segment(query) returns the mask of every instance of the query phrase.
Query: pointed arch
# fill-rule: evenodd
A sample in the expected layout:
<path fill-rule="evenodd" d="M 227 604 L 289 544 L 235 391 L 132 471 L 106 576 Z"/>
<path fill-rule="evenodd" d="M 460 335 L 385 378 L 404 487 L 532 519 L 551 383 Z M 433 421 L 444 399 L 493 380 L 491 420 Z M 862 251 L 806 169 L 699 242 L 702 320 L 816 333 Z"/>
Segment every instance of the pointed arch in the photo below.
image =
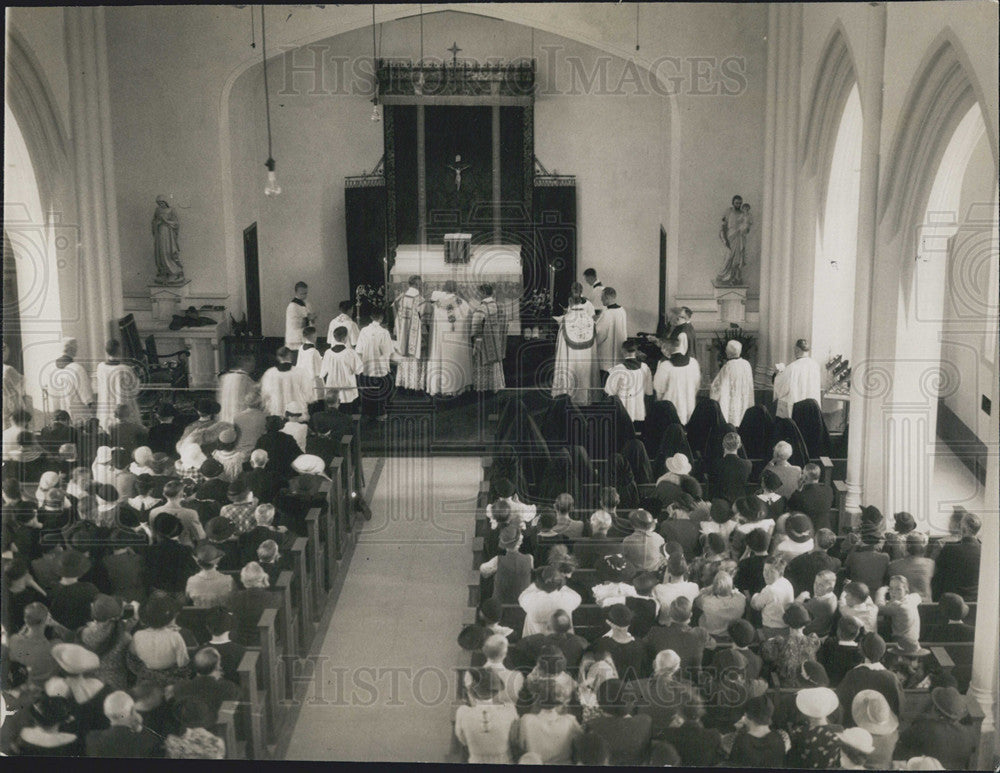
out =
<path fill-rule="evenodd" d="M 947 146 L 957 127 L 975 103 L 984 106 L 981 91 L 971 76 L 966 57 L 952 31 L 946 28 L 932 46 L 911 86 L 900 115 L 904 117 L 894 136 L 880 202 L 880 223 L 893 237 L 905 223 L 916 223 L 921 218 L 929 197 L 935 173 Z M 990 141 L 995 169 L 997 160 L 996 138 L 991 136 Z"/>
<path fill-rule="evenodd" d="M 820 173 L 826 175 L 843 111 L 852 87 L 858 82 L 855 60 L 850 50 L 846 32 L 838 19 L 827 40 L 814 80 L 800 146 L 803 150 L 801 163 L 810 176 Z M 825 189 L 825 180 L 820 180 L 820 190 Z"/>

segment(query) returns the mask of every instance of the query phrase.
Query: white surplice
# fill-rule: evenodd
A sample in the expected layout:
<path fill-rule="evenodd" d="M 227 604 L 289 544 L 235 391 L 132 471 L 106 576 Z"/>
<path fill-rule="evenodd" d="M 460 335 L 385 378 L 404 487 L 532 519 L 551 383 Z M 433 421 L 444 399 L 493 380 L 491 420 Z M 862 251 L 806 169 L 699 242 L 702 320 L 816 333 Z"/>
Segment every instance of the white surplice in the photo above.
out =
<path fill-rule="evenodd" d="M 610 371 L 622 358 L 622 347 L 627 337 L 627 321 L 625 309 L 616 304 L 612 304 L 605 308 L 599 316 L 595 324 L 596 359 L 599 370 Z"/>
<path fill-rule="evenodd" d="M 339 327 L 343 327 L 347 328 L 347 343 L 352 347 L 356 347 L 360 330 L 358 324 L 348 315 L 343 313 L 332 319 L 329 325 L 327 335 L 327 343 L 332 346 L 336 343 L 334 336 L 335 330 Z"/>
<path fill-rule="evenodd" d="M 726 361 L 711 384 L 710 397 L 718 402 L 725 420 L 735 426 L 739 426 L 746 410 L 754 404 L 754 391 L 753 368 L 747 360 L 737 357 Z"/>
<path fill-rule="evenodd" d="M 91 410 L 88 406 L 94 399 L 90 375 L 82 365 L 74 361 L 63 364 L 57 360 L 55 369 L 49 374 L 49 395 L 52 399 L 53 410 L 66 410 L 70 415 L 71 419 L 75 424 L 90 416 Z"/>
<path fill-rule="evenodd" d="M 339 393 L 340 402 L 344 404 L 353 403 L 358 397 L 357 376 L 363 372 L 363 362 L 358 353 L 350 347 L 344 344 L 335 344 L 323 354 L 320 376 L 327 390 L 336 389 Z"/>
<path fill-rule="evenodd" d="M 619 397 L 630 417 L 634 421 L 644 421 L 646 413 L 645 402 L 645 395 L 652 395 L 654 391 L 652 375 L 648 366 L 634 358 L 629 358 L 623 363 L 619 363 L 611 368 L 605 387 L 606 394 Z"/>
<path fill-rule="evenodd" d="M 118 405 L 125 405 L 128 409 L 127 419 L 141 424 L 141 417 L 137 401 L 140 385 L 139 378 L 130 366 L 116 361 L 106 361 L 98 364 L 96 369 L 97 391 L 96 415 L 103 429 L 107 432 Z"/>
<path fill-rule="evenodd" d="M 809 356 L 796 358 L 781 372 L 775 377 L 773 388 L 773 394 L 777 404 L 776 417 L 791 418 L 792 408 L 796 402 L 807 399 L 814 399 L 819 403 L 821 399 L 821 372 L 819 364 Z"/>
<path fill-rule="evenodd" d="M 296 366 L 281 367 L 288 362 L 268 369 L 263 375 L 260 384 L 262 398 L 266 411 L 269 415 L 284 416 L 286 406 L 291 402 L 300 402 L 304 408 L 310 403 L 318 399 L 316 388 L 316 380 L 305 370 Z"/>
<path fill-rule="evenodd" d="M 665 359 L 659 363 L 653 379 L 653 385 L 657 400 L 668 400 L 673 403 L 683 424 L 687 423 L 694 409 L 701 378 L 700 367 L 695 359 L 687 357 L 687 364 L 676 364 L 683 361 L 685 355 L 674 355 L 672 359 Z"/>
<path fill-rule="evenodd" d="M 433 291 L 430 298 L 433 308 L 429 359 L 427 365 L 427 379 L 426 390 L 428 394 L 454 395 L 464 391 L 473 381 L 470 327 L 471 306 L 455 294 L 442 291 Z"/>

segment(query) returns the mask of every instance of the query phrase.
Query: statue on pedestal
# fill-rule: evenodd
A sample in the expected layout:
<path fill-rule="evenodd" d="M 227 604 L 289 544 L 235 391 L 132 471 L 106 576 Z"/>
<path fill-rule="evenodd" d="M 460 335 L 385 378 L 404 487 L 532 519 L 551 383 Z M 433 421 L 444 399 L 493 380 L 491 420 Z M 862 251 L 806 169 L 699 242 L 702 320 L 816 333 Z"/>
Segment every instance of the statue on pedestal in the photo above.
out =
<path fill-rule="evenodd" d="M 746 262 L 746 247 L 747 239 L 752 223 L 749 203 L 744 203 L 741 196 L 737 195 L 732 198 L 732 205 L 723 216 L 719 233 L 719 237 L 728 251 L 727 261 L 722 271 L 716 278 L 717 284 L 738 285 L 743 285 L 742 270 Z"/>
<path fill-rule="evenodd" d="M 179 220 L 166 196 L 161 195 L 156 198 L 157 207 L 153 216 L 151 228 L 154 241 L 154 254 L 157 270 L 156 284 L 164 285 L 179 285 L 184 283 L 183 267 L 179 258 Z"/>

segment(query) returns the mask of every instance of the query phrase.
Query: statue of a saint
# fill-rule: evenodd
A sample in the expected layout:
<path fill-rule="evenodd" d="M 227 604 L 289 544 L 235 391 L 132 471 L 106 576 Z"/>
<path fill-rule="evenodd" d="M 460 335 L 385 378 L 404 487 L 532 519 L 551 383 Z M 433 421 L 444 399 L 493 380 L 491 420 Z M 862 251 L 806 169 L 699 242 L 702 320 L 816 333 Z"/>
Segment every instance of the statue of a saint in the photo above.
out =
<path fill-rule="evenodd" d="M 154 241 L 154 253 L 157 270 L 156 283 L 166 285 L 182 284 L 184 280 L 183 267 L 179 258 L 179 221 L 166 196 L 161 195 L 156 198 L 157 208 L 153 215 L 151 228 Z"/>
<path fill-rule="evenodd" d="M 447 167 L 455 173 L 455 190 L 460 192 L 462 179 L 462 172 L 469 168 L 470 164 L 461 164 L 461 155 L 456 155 L 454 164 L 449 164 Z"/>
<path fill-rule="evenodd" d="M 751 208 L 748 203 L 743 203 L 741 196 L 737 195 L 732 198 L 731 206 L 723 216 L 719 233 L 720 239 L 728 250 L 727 261 L 721 273 L 717 276 L 716 281 L 720 284 L 739 285 L 743 283 L 742 270 L 746 262 L 746 247 L 748 234 L 752 225 Z"/>

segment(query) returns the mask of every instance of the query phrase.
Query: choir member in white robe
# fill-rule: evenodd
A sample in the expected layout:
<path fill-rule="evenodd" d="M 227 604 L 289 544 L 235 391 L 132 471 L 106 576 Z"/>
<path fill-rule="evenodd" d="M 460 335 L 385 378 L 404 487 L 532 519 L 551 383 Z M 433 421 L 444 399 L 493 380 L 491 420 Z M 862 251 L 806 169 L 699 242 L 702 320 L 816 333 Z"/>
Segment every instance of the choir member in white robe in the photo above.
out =
<path fill-rule="evenodd" d="M 347 344 L 349 334 L 348 327 L 341 325 L 333 331 L 332 345 L 323 356 L 320 372 L 327 393 L 337 392 L 340 405 L 349 406 L 358 399 L 358 377 L 363 371 L 363 362 L 358 353 Z"/>
<path fill-rule="evenodd" d="M 300 402 L 305 406 L 317 399 L 315 380 L 307 371 L 292 364 L 293 353 L 286 347 L 280 347 L 277 352 L 277 364 L 266 371 L 261 378 L 260 387 L 263 404 L 268 415 L 283 416 L 286 405 L 292 402 Z"/>
<path fill-rule="evenodd" d="M 595 327 L 595 311 L 593 305 L 582 296 L 583 289 L 581 283 L 573 283 L 565 315 L 553 317 L 559 322 L 553 380 L 552 397 L 566 393 L 576 405 L 588 405 L 592 402 L 591 389 L 597 385 L 599 376 L 594 353 Z"/>
<path fill-rule="evenodd" d="M 356 350 L 362 361 L 363 374 L 359 376 L 359 384 L 362 402 L 362 413 L 369 416 L 373 415 L 380 421 L 385 421 L 385 408 L 391 386 L 390 367 L 391 359 L 395 354 L 394 344 L 388 331 L 382 325 L 385 313 L 383 309 L 377 308 L 371 312 L 371 322 L 360 331 Z"/>
<path fill-rule="evenodd" d="M 658 365 L 653 381 L 653 385 L 657 400 L 667 400 L 673 403 L 683 424 L 687 423 L 694 409 L 701 379 L 700 366 L 694 358 L 678 352 L 679 345 L 677 339 L 666 339 L 661 342 L 661 350 L 665 357 Z"/>
<path fill-rule="evenodd" d="M 777 402 L 776 417 L 791 418 L 793 405 L 797 402 L 807 399 L 814 399 L 819 403 L 821 399 L 821 370 L 819 364 L 811 358 L 809 345 L 806 339 L 799 339 L 795 346 L 795 359 L 778 373 L 774 379 L 773 390 L 774 398 Z"/>
<path fill-rule="evenodd" d="M 418 275 L 409 277 L 407 290 L 398 296 L 394 302 L 395 314 L 395 334 L 397 350 L 399 357 L 396 379 L 397 387 L 413 390 L 422 390 L 425 386 L 425 348 L 424 329 L 429 311 L 421 294 L 422 281 Z"/>
<path fill-rule="evenodd" d="M 63 342 L 63 355 L 55 361 L 55 368 L 49 375 L 49 394 L 53 399 L 52 410 L 64 410 L 70 414 L 72 422 L 79 423 L 91 415 L 94 399 L 90 375 L 82 365 L 74 360 L 78 352 L 77 339 L 69 338 Z"/>
<path fill-rule="evenodd" d="M 243 356 L 237 363 L 236 367 L 223 374 L 220 378 L 217 394 L 217 401 L 220 406 L 218 417 L 219 421 L 233 423 L 237 414 L 244 410 L 247 405 L 247 395 L 259 393 L 259 386 L 251 377 L 252 359 Z"/>
<path fill-rule="evenodd" d="M 310 325 L 303 329 L 303 342 L 295 361 L 295 366 L 303 369 L 310 373 L 314 381 L 315 395 L 311 403 L 322 399 L 325 391 L 320 373 L 322 365 L 322 357 L 316 347 L 315 342 L 316 329 Z"/>
<path fill-rule="evenodd" d="M 472 352 L 470 336 L 470 305 L 458 295 L 456 283 L 449 279 L 441 291 L 432 291 L 430 301 L 433 306 L 431 322 L 431 336 L 427 366 L 426 392 L 431 395 L 441 394 L 447 396 L 456 395 L 466 390 L 472 383 Z"/>
<path fill-rule="evenodd" d="M 623 346 L 624 359 L 611 368 L 605 386 L 606 395 L 616 396 L 620 399 L 633 422 L 644 421 L 646 415 L 645 396 L 654 394 L 652 375 L 648 366 L 637 358 L 638 347 L 634 341 L 626 341 Z"/>
<path fill-rule="evenodd" d="M 305 327 L 314 323 L 316 315 L 312 307 L 307 300 L 308 286 L 305 282 L 300 281 L 295 284 L 293 300 L 286 307 L 285 334 L 285 347 L 296 352 L 301 347 L 303 339 L 302 332 Z"/>
<path fill-rule="evenodd" d="M 595 325 L 596 358 L 599 371 L 606 374 L 619 362 L 623 344 L 627 337 L 627 324 L 626 311 L 617 302 L 617 295 L 614 288 L 608 287 L 603 290 L 601 295 L 604 311 L 598 316 Z"/>
<path fill-rule="evenodd" d="M 8 363 L 9 351 L 5 343 L 3 349 L 3 373 L 2 390 L 3 430 L 9 429 L 12 425 L 12 418 L 16 412 L 25 409 L 24 380 L 22 374 L 12 365 Z"/>
<path fill-rule="evenodd" d="M 352 348 L 356 348 L 360 329 L 358 325 L 354 320 L 352 314 L 352 310 L 353 306 L 350 300 L 340 301 L 339 308 L 340 314 L 333 319 L 329 325 L 326 339 L 328 344 L 332 345 L 334 341 L 334 333 L 337 327 L 346 327 L 348 331 L 346 343 Z"/>
<path fill-rule="evenodd" d="M 710 397 L 718 402 L 725 420 L 735 426 L 739 426 L 746 410 L 754 404 L 754 392 L 753 369 L 749 362 L 741 357 L 742 345 L 739 341 L 731 340 L 727 342 L 725 351 L 727 359 L 711 384 Z"/>
<path fill-rule="evenodd" d="M 96 415 L 104 431 L 109 431 L 110 425 L 114 418 L 117 406 L 124 405 L 128 410 L 127 419 L 141 424 L 141 417 L 137 400 L 140 387 L 139 378 L 131 367 L 120 360 L 121 346 L 119 341 L 112 339 L 106 345 L 107 359 L 96 366 L 97 396 Z"/>

